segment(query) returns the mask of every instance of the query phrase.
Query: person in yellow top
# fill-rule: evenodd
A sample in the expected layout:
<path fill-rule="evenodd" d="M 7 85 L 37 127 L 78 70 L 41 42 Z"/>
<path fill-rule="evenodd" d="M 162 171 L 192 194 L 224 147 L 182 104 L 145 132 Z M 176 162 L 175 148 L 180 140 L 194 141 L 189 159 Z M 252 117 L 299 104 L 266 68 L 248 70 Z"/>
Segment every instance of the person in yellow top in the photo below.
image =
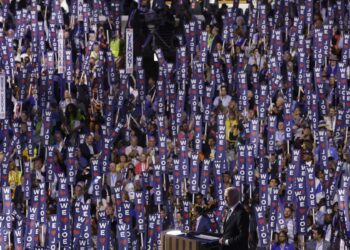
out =
<path fill-rule="evenodd" d="M 119 172 L 123 169 L 127 167 L 130 162 L 125 154 L 121 154 L 119 158 L 119 163 L 116 164 L 116 171 Z"/>
<path fill-rule="evenodd" d="M 238 124 L 238 120 L 234 112 L 228 112 L 228 116 L 225 122 L 226 132 L 226 139 L 230 146 L 234 146 L 235 142 L 236 144 L 238 134 L 239 134 Z"/>
<path fill-rule="evenodd" d="M 9 165 L 10 169 L 8 179 L 9 185 L 11 189 L 12 193 L 12 195 L 14 195 L 16 187 L 19 185 L 21 185 L 21 182 L 22 172 L 18 170 L 16 166 L 14 161 L 11 161 Z"/>
<path fill-rule="evenodd" d="M 30 159 L 28 152 L 28 148 L 26 148 L 28 147 L 24 148 L 22 152 L 22 156 L 23 156 L 25 160 L 29 161 Z M 34 154 L 32 158 L 32 160 L 36 158 L 37 156 L 37 150 L 38 152 L 37 148 L 34 148 Z"/>
<path fill-rule="evenodd" d="M 112 38 L 111 42 L 110 43 L 110 48 L 113 55 L 116 60 L 117 60 L 118 57 L 122 55 L 122 54 L 124 43 L 123 39 L 117 34 L 115 34 Z"/>

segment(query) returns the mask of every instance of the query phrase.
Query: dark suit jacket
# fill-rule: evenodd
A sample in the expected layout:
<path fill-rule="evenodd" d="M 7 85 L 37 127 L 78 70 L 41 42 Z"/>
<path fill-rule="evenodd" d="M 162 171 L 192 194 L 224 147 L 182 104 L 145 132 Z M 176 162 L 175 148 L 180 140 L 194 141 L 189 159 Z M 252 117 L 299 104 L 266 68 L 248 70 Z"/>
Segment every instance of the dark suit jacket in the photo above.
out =
<path fill-rule="evenodd" d="M 20 185 L 16 187 L 13 201 L 15 206 L 15 208 L 17 208 L 21 210 L 22 210 L 22 209 L 24 205 L 24 191 L 22 189 L 22 185 Z"/>
<path fill-rule="evenodd" d="M 80 145 L 80 148 L 82 156 L 86 158 L 89 162 L 90 160 L 90 158 L 94 155 L 92 154 L 91 154 L 89 149 L 85 141 L 84 143 Z M 94 154 L 98 154 L 97 149 L 95 144 L 92 144 L 93 148 Z"/>
<path fill-rule="evenodd" d="M 223 235 L 224 243 L 228 239 L 230 244 L 227 246 L 224 245 L 222 249 L 225 250 L 232 250 L 236 249 L 243 250 L 248 250 L 248 246 L 249 224 L 249 217 L 248 213 L 244 210 L 243 206 L 239 203 L 227 221 L 224 222 L 224 228 Z"/>
<path fill-rule="evenodd" d="M 207 233 L 211 231 L 211 225 L 210 220 L 207 215 L 203 215 L 200 220 L 199 223 L 198 227 L 196 231 L 196 232 L 201 233 Z"/>

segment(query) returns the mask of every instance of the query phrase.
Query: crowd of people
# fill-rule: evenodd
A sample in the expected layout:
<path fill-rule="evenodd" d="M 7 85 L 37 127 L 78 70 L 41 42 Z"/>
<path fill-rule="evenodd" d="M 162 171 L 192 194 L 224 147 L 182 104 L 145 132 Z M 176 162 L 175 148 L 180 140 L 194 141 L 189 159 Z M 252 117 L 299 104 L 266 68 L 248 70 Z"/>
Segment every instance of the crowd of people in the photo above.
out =
<path fill-rule="evenodd" d="M 350 249 L 349 199 L 350 151 L 348 127 L 350 123 L 349 57 L 350 1 L 322 0 L 247 1 L 248 6 L 244 11 L 237 0 L 230 7 L 217 1 L 175 0 L 170 3 L 157 0 L 124 1 L 78 0 L 50 1 L 24 0 L 14 1 L 2 0 L 0 4 L 0 66 L 0 161 L 1 165 L 0 234 L 0 249 L 160 249 L 160 232 L 171 229 L 224 235 L 219 242 L 226 249 L 275 249 Z M 240 194 L 237 200 L 241 213 L 250 215 L 243 227 L 248 229 L 247 241 L 228 240 L 225 223 L 234 211 L 224 191 L 232 188 Z M 128 40 L 122 27 L 122 15 L 129 16 L 125 27 L 133 30 L 133 73 L 126 73 Z"/>

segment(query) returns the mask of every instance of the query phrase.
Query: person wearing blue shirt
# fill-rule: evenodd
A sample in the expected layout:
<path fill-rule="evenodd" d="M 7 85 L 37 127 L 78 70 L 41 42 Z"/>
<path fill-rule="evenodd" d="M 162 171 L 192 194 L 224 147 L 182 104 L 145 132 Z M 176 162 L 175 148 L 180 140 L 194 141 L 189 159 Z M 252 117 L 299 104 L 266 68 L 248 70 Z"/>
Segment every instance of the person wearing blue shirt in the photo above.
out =
<path fill-rule="evenodd" d="M 278 235 L 278 241 L 272 244 L 271 250 L 294 250 L 294 244 L 292 243 L 288 243 L 288 237 L 286 232 L 284 231 L 280 231 Z"/>
<path fill-rule="evenodd" d="M 211 225 L 209 217 L 205 214 L 205 212 L 204 208 L 198 205 L 194 207 L 194 214 L 196 214 L 198 216 L 195 221 L 195 231 L 198 233 L 206 233 L 211 232 Z"/>

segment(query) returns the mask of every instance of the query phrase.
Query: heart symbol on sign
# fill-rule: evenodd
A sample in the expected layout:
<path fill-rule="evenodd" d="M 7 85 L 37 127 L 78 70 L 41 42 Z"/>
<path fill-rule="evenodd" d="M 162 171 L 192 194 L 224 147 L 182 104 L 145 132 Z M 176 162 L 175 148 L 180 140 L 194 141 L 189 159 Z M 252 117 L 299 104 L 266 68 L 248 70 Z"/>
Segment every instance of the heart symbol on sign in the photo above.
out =
<path fill-rule="evenodd" d="M 258 219 L 258 224 L 261 225 L 265 224 L 265 220 L 263 218 L 259 218 L 261 219 Z"/>
<path fill-rule="evenodd" d="M 99 240 L 101 244 L 105 244 L 106 240 L 107 239 L 103 237 L 102 236 Z"/>
<path fill-rule="evenodd" d="M 305 208 L 300 208 L 298 209 L 301 214 L 304 214 L 306 210 Z"/>
<path fill-rule="evenodd" d="M 61 220 L 63 223 L 68 223 L 68 217 L 62 217 Z"/>

